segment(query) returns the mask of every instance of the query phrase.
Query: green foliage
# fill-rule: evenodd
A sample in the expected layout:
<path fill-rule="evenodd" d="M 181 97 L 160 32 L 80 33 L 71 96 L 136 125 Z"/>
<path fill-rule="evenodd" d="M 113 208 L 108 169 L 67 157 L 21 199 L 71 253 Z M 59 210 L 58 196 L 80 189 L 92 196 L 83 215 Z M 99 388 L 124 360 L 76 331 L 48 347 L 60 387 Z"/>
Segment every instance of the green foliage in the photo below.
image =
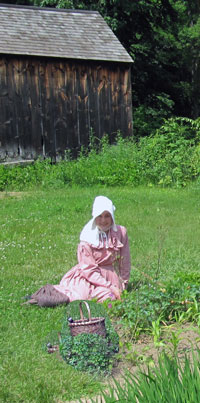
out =
<path fill-rule="evenodd" d="M 186 312 L 185 319 L 195 321 L 197 320 L 200 307 L 200 277 L 199 273 L 193 272 L 187 274 L 183 273 L 177 273 L 173 281 L 166 282 L 160 285 L 155 281 L 145 283 L 137 284 L 135 289 L 129 292 L 125 292 L 121 301 L 114 301 L 110 310 L 111 317 L 118 317 L 126 325 L 133 337 L 138 337 L 141 332 L 149 331 L 152 325 L 155 328 L 158 318 L 166 323 L 173 321 L 175 322 L 177 317 L 177 313 Z"/>
<path fill-rule="evenodd" d="M 69 9 L 74 8 L 74 1 L 72 0 L 32 0 L 32 3 L 37 6 L 44 7 L 51 7 L 64 8 Z"/>
<path fill-rule="evenodd" d="M 152 185 L 179 187 L 184 186 L 191 181 L 199 177 L 200 169 L 200 127 L 199 118 L 195 121 L 187 118 L 172 118 L 165 121 L 163 125 L 154 134 L 149 137 L 142 138 L 136 143 L 133 138 L 124 139 L 118 132 L 115 144 L 110 145 L 108 136 L 104 136 L 100 141 L 91 132 L 90 143 L 88 149 L 82 149 L 77 160 L 72 160 L 67 153 L 66 160 L 52 165 L 49 160 L 38 160 L 33 165 L 9 167 L 0 166 L 0 190 L 10 189 L 19 190 L 29 189 L 39 186 L 43 188 L 61 188 L 66 185 L 77 185 L 86 186 L 99 185 L 116 186 L 129 185 L 133 186 L 142 185 Z"/>
<path fill-rule="evenodd" d="M 102 316 L 106 318 L 105 322 L 106 330 L 106 339 L 96 334 L 81 334 L 74 337 L 71 336 L 69 327 L 67 322 L 66 317 L 71 317 L 74 319 L 80 319 L 80 314 L 78 311 L 80 301 L 73 301 L 67 308 L 67 315 L 64 319 L 60 345 L 60 352 L 62 356 L 68 364 L 74 367 L 78 370 L 91 372 L 96 374 L 96 375 L 104 373 L 111 373 L 113 357 L 114 353 L 118 352 L 119 346 L 119 337 L 113 327 L 103 306 L 94 302 L 89 302 L 89 305 L 92 312 L 92 317 L 97 317 Z M 87 313 L 84 317 L 88 317 Z"/>
<path fill-rule="evenodd" d="M 149 366 L 147 371 L 140 370 L 138 374 L 135 375 L 130 372 L 127 372 L 122 386 L 119 381 L 115 381 L 115 386 L 110 386 L 109 392 L 101 391 L 106 403 L 111 403 L 115 401 L 123 402 L 144 403 L 153 403 L 158 402 L 169 403 L 186 402 L 195 403 L 199 401 L 200 389 L 200 376 L 199 369 L 200 351 L 198 348 L 196 356 L 193 352 L 191 359 L 186 355 L 181 362 L 177 357 L 172 359 L 165 354 L 160 354 L 158 364 L 153 368 Z M 96 402 L 98 401 L 92 398 L 92 402 Z"/>
<path fill-rule="evenodd" d="M 143 166 L 143 170 L 147 178 L 148 182 L 165 186 L 171 185 L 184 186 L 188 181 L 193 179 L 199 175 L 200 168 L 198 154 L 198 146 L 200 139 L 199 120 L 194 122 L 191 119 L 181 118 L 171 119 L 164 122 L 163 126 L 158 129 L 155 134 L 149 138 L 141 139 L 139 147 L 140 147 L 141 162 Z"/>
<path fill-rule="evenodd" d="M 135 137 L 139 139 L 141 137 L 148 136 L 155 132 L 163 123 L 165 119 L 170 118 L 173 109 L 174 103 L 167 94 L 163 93 L 154 95 L 152 94 L 146 97 L 145 103 L 138 106 L 133 107 L 133 133 Z"/>
<path fill-rule="evenodd" d="M 65 338 L 62 338 L 62 342 L 60 348 L 61 354 L 68 364 L 74 367 L 78 370 L 83 371 L 87 371 L 93 373 L 97 375 L 103 373 L 109 373 L 112 367 L 111 358 L 113 353 L 106 339 L 96 334 L 81 334 L 74 337 L 73 338 L 69 336 Z"/>

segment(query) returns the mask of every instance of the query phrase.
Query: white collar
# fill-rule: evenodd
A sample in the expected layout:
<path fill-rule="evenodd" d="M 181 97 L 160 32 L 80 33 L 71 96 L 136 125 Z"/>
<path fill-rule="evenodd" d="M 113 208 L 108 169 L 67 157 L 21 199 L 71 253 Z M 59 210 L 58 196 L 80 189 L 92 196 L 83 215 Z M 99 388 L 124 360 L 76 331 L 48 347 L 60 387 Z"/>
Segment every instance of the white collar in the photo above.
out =
<path fill-rule="evenodd" d="M 101 231 L 100 231 L 96 225 L 94 227 L 94 218 L 92 218 L 84 227 L 81 232 L 80 237 L 80 241 L 85 241 L 95 246 L 99 246 L 100 240 L 100 233 L 104 233 Z M 115 223 L 112 223 L 114 224 L 110 227 L 116 232 L 117 232 L 117 227 Z"/>

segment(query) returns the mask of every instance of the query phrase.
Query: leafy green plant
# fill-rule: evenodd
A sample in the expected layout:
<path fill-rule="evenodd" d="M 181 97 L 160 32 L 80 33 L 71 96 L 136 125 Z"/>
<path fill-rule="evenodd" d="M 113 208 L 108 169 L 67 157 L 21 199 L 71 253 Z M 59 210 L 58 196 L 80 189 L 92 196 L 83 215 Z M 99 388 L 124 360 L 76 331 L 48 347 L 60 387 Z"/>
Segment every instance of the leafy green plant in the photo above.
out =
<path fill-rule="evenodd" d="M 181 312 L 177 311 L 178 312 L 174 312 L 174 319 L 176 323 L 181 324 L 182 324 L 188 320 L 187 312 L 183 311 L 185 312 Z"/>
<path fill-rule="evenodd" d="M 191 180 L 198 176 L 198 169 L 194 162 L 195 161 L 194 152 L 199 143 L 199 121 L 194 121 L 190 119 L 182 118 L 172 118 L 165 121 L 164 123 L 154 134 L 147 138 L 141 139 L 139 145 L 141 162 L 146 176 L 146 181 L 163 186 L 184 186 Z"/>
<path fill-rule="evenodd" d="M 112 368 L 112 361 L 113 351 L 112 347 L 108 343 L 107 339 L 102 337 L 97 334 L 88 334 L 80 334 L 74 337 L 67 336 L 62 338 L 60 349 L 61 354 L 68 364 L 72 366 L 76 369 L 82 371 L 86 371 L 97 374 L 106 373 L 108 374 Z"/>
<path fill-rule="evenodd" d="M 182 332 L 182 330 L 180 329 L 176 331 L 173 331 L 173 330 L 169 332 L 169 336 L 168 339 L 167 339 L 171 346 L 173 356 L 174 355 L 178 354 L 177 353 L 178 347 L 182 338 L 180 337 L 179 337 Z"/>
<path fill-rule="evenodd" d="M 167 322 L 179 320 L 181 313 L 184 313 L 184 319 L 190 321 L 198 320 L 199 316 L 200 302 L 198 302 L 200 297 L 199 280 L 199 273 L 191 273 L 191 277 L 189 274 L 176 276 L 173 282 L 172 281 L 164 283 L 164 281 L 162 286 L 155 281 L 140 284 L 136 290 L 124 293 L 121 301 L 113 301 L 110 313 L 111 316 L 120 318 L 127 327 L 127 331 L 134 337 L 139 336 L 141 332 L 148 331 L 153 335 L 155 343 L 160 343 L 161 332 L 160 321 Z"/>

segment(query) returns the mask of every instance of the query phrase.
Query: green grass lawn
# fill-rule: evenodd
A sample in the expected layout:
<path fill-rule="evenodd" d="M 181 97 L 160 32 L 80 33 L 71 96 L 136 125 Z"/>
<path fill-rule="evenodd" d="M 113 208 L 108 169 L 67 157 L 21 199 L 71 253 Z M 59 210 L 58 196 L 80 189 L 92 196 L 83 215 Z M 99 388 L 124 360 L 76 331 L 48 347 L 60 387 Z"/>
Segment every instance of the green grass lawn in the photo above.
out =
<path fill-rule="evenodd" d="M 80 230 L 91 217 L 91 208 L 94 197 L 101 194 L 110 197 L 116 206 L 116 222 L 127 227 L 129 236 L 132 261 L 132 278 L 142 276 L 144 272 L 153 277 L 157 274 L 160 279 L 172 278 L 176 271 L 196 271 L 200 270 L 199 251 L 200 227 L 200 189 L 194 186 L 183 189 L 130 188 L 104 188 L 100 187 L 80 188 L 69 188 L 42 192 L 38 191 L 12 195 L 4 193 L 0 200 L 0 221 L 1 225 L 0 240 L 1 294 L 1 332 L 2 338 L 0 347 L 2 357 L 0 402 L 64 402 L 86 395 L 98 393 L 101 380 L 93 378 L 89 375 L 80 373 L 69 367 L 54 354 L 48 355 L 43 347 L 48 339 L 61 330 L 62 322 L 66 308 L 58 307 L 54 309 L 33 307 L 21 304 L 25 295 L 33 292 L 48 282 L 54 284 L 58 283 L 65 272 L 77 263 L 76 253 Z"/>

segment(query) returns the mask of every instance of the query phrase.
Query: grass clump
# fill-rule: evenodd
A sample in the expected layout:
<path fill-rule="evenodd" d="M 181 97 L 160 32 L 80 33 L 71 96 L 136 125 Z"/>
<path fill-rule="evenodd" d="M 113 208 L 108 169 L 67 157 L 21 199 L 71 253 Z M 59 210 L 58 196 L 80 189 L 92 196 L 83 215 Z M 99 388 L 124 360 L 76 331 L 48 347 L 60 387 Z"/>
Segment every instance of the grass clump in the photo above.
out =
<path fill-rule="evenodd" d="M 192 358 L 185 356 L 184 360 L 179 360 L 177 357 L 171 358 L 165 354 L 159 356 L 158 364 L 153 368 L 149 366 L 147 371 L 141 370 L 135 375 L 130 372 L 125 376 L 122 383 L 115 381 L 114 386 L 110 387 L 109 392 L 102 391 L 105 403 L 109 403 L 117 401 L 121 403 L 129 402 L 136 403 L 153 403 L 157 402 L 170 403 L 175 403 L 179 402 L 184 403 L 195 403 L 199 401 L 200 391 L 200 371 L 199 367 L 200 357 L 200 350 L 198 350 L 196 355 L 193 354 Z M 96 402 L 98 401 L 92 398 L 92 402 Z"/>

